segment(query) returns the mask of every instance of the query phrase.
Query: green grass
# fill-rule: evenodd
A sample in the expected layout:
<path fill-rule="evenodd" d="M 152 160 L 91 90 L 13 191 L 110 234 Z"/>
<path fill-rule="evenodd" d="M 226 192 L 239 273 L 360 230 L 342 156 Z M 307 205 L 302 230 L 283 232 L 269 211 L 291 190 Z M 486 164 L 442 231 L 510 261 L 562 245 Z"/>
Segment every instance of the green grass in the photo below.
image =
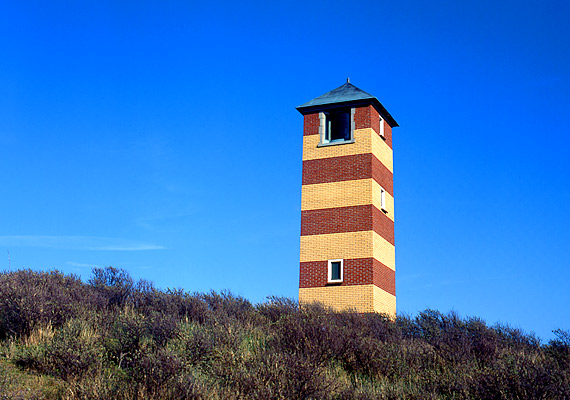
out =
<path fill-rule="evenodd" d="M 6 359 L 5 356 L 0 359 L 0 399 L 12 399 L 17 400 L 22 399 L 44 399 L 46 400 L 66 398 L 65 393 L 66 386 L 64 382 L 56 378 L 50 376 L 38 374 L 30 371 L 26 371 L 19 368 L 10 360 Z"/>

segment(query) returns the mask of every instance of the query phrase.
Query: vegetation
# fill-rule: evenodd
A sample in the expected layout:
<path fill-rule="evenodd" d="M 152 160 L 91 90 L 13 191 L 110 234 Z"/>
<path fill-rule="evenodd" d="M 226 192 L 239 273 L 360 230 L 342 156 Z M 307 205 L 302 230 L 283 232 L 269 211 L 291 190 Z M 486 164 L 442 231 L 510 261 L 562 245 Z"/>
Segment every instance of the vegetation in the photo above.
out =
<path fill-rule="evenodd" d="M 488 327 L 482 320 L 427 310 L 414 317 L 398 316 L 395 321 L 378 314 L 337 313 L 316 305 L 300 307 L 291 299 L 274 298 L 257 305 L 229 293 L 192 294 L 179 290 L 158 290 L 146 281 L 134 282 L 126 272 L 111 267 L 95 270 L 92 278 L 85 284 L 76 276 L 53 272 L 16 271 L 0 273 L 0 399 L 382 399 L 570 399 L 570 332 L 555 331 L 558 338 L 542 345 L 537 338 L 507 326 Z"/>

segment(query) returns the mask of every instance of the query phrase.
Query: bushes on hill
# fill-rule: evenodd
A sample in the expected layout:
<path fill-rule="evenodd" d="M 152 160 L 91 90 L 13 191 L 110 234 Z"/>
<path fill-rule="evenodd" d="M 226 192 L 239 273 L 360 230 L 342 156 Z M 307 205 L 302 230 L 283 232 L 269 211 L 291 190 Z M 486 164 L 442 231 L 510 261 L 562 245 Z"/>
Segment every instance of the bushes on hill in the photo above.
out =
<path fill-rule="evenodd" d="M 29 335 L 34 327 L 50 324 L 56 328 L 62 326 L 68 319 L 76 317 L 88 310 L 97 310 L 101 308 L 105 299 L 97 294 L 92 288 L 84 284 L 76 275 L 65 275 L 58 271 L 44 272 L 35 272 L 28 269 L 14 272 L 2 273 L 0 277 L 0 341 L 12 336 L 22 336 Z"/>
<path fill-rule="evenodd" d="M 544 346 L 533 336 L 507 326 L 488 327 L 482 320 L 427 310 L 414 317 L 398 316 L 394 321 L 382 315 L 333 312 L 318 305 L 299 306 L 291 299 L 271 298 L 258 306 L 228 292 L 192 294 L 179 290 L 159 290 L 147 281 L 136 282 L 124 271 L 109 267 L 95 270 L 91 279 L 85 284 L 76 277 L 54 272 L 17 271 L 0 273 L 0 352 L 6 361 L 21 368 L 22 373 L 36 373 L 59 381 L 63 391 L 53 391 L 53 384 L 42 393 L 45 398 L 88 399 L 448 399 L 570 399 L 570 332 L 556 331 L 557 338 Z M 22 390 L 0 380 L 0 399 Z M 36 387 L 33 398 L 41 398 Z"/>

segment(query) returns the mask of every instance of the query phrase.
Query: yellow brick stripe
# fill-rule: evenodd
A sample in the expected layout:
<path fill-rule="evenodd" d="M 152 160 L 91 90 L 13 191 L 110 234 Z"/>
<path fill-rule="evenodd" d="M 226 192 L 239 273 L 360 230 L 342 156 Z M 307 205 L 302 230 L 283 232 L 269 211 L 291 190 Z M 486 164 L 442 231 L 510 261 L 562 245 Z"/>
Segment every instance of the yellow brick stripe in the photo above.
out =
<path fill-rule="evenodd" d="M 366 258 L 373 257 L 389 268 L 395 271 L 395 247 L 385 239 L 373 231 L 362 231 L 358 232 L 351 232 L 317 235 L 301 236 L 300 257 L 301 262 L 330 260 L 333 259 L 347 259 Z"/>
<path fill-rule="evenodd" d="M 384 313 L 394 317 L 396 316 L 396 296 L 393 295 L 374 285 L 373 285 L 373 306 L 375 312 Z"/>
<path fill-rule="evenodd" d="M 312 288 L 299 288 L 299 303 L 307 303 L 318 302 L 330 307 L 337 311 L 352 310 L 359 312 L 372 312 L 374 304 L 373 297 L 373 285 L 353 285 L 349 286 L 335 286 Z"/>
<path fill-rule="evenodd" d="M 373 257 L 382 263 L 387 267 L 395 271 L 395 246 L 389 242 L 377 233 L 372 231 L 373 235 Z"/>
<path fill-rule="evenodd" d="M 300 288 L 299 293 L 299 303 L 307 303 L 318 302 L 330 307 L 338 311 L 351 310 L 359 312 L 376 312 L 389 314 L 391 316 L 395 316 L 396 312 L 396 297 L 373 285 L 356 285 L 354 286 L 335 286 L 312 288 Z"/>
<path fill-rule="evenodd" d="M 330 208 L 334 208 L 373 204 L 380 210 L 381 187 L 373 178 L 365 179 L 307 185 L 302 185 L 302 194 L 301 211 Z M 394 222 L 394 198 L 386 192 L 385 196 L 387 215 Z"/>
<path fill-rule="evenodd" d="M 309 135 L 303 137 L 303 160 L 308 160 L 337 157 L 342 156 L 370 153 L 374 154 L 390 172 L 393 172 L 393 154 L 392 150 L 380 136 L 371 128 L 359 129 L 354 131 L 354 143 L 329 146 L 317 147 L 320 141 L 319 135 Z"/>

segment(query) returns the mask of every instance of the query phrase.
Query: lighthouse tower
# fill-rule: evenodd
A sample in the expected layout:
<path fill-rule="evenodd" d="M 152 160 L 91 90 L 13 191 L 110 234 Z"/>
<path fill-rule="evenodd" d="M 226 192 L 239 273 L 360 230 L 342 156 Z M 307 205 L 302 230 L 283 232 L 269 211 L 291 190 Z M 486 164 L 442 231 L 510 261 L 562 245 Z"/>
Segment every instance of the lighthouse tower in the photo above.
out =
<path fill-rule="evenodd" d="M 345 84 L 296 108 L 304 117 L 301 222 L 299 302 L 320 302 L 337 310 L 350 309 L 360 312 L 377 312 L 396 315 L 393 169 L 392 128 L 399 126 L 377 98 L 354 86 L 348 80 Z"/>

